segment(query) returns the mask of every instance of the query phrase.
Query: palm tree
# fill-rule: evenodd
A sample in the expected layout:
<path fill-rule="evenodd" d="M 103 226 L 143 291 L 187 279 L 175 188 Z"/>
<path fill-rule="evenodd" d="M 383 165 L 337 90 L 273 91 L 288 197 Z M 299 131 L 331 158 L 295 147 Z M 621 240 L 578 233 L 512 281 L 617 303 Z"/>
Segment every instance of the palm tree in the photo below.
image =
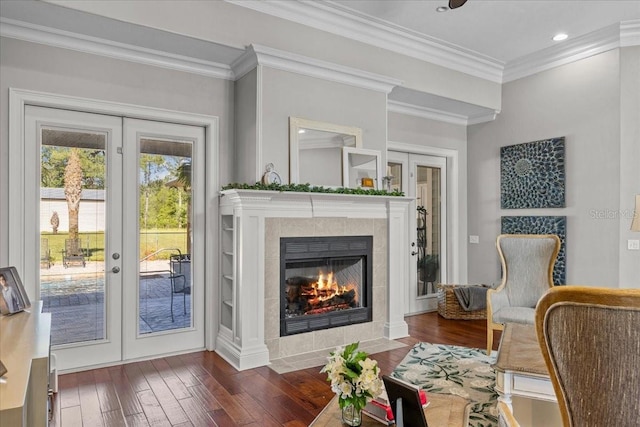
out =
<path fill-rule="evenodd" d="M 67 202 L 69 215 L 69 239 L 77 239 L 79 235 L 78 219 L 80 203 L 82 192 L 82 185 L 83 173 L 80 161 L 80 157 L 77 148 L 72 148 L 64 173 L 64 191 Z"/>
<path fill-rule="evenodd" d="M 186 215 L 187 241 L 187 250 L 191 252 L 191 199 L 190 195 L 191 191 L 191 159 L 184 159 L 179 165 L 177 169 L 177 181 L 181 184 L 182 188 L 187 194 L 187 211 Z"/>

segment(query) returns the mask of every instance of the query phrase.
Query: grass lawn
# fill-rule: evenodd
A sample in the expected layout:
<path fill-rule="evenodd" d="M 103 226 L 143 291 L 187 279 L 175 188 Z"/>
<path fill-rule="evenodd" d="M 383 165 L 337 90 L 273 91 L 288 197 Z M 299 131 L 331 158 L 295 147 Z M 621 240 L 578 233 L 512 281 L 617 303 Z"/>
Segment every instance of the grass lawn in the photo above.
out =
<path fill-rule="evenodd" d="M 189 253 L 186 249 L 186 229 L 171 229 L 153 230 L 149 230 L 141 231 L 139 237 L 140 243 L 139 260 L 162 248 L 177 248 L 183 253 Z M 80 236 L 82 243 L 82 247 L 88 250 L 89 256 L 88 261 L 104 261 L 105 256 L 104 251 L 104 232 L 82 233 L 81 231 Z M 48 239 L 51 261 L 56 262 L 62 262 L 62 251 L 65 245 L 65 241 L 68 237 L 68 233 L 60 233 L 54 234 L 50 232 L 43 232 L 40 237 Z M 172 251 L 164 251 L 149 259 L 168 259 Z"/>

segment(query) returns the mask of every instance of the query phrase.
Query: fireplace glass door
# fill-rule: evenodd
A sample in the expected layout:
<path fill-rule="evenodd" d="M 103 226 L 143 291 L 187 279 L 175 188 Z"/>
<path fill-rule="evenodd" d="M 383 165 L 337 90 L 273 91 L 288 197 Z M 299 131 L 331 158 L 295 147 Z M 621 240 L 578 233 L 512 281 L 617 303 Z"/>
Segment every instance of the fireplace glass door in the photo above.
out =
<path fill-rule="evenodd" d="M 344 236 L 332 238 L 293 238 L 281 239 L 281 279 L 283 295 L 281 306 L 281 335 L 288 335 L 367 321 L 371 319 L 371 293 L 368 288 L 371 282 L 370 260 L 371 240 L 370 236 L 351 237 L 340 243 Z"/>
<path fill-rule="evenodd" d="M 285 283 L 287 303 L 285 307 L 285 317 L 289 318 L 313 314 L 319 314 L 362 307 L 359 297 L 362 293 L 363 263 L 362 257 L 354 258 L 332 258 L 294 262 L 287 263 Z"/>

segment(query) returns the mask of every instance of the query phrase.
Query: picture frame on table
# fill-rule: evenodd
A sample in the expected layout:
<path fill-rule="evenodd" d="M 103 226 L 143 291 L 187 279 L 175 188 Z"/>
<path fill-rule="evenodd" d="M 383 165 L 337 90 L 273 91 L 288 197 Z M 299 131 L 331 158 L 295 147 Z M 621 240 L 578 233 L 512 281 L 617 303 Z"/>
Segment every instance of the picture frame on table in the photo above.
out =
<path fill-rule="evenodd" d="M 21 279 L 15 267 L 11 266 L 12 267 L 4 267 L 0 268 L 0 314 L 5 315 L 11 315 L 23 311 L 31 306 L 30 301 L 22 283 Z"/>

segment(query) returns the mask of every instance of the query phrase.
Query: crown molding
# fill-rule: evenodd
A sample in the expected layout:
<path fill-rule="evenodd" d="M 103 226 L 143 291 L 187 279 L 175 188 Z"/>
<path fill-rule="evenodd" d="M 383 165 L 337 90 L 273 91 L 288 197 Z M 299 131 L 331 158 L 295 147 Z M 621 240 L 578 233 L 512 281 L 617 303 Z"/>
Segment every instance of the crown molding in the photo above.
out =
<path fill-rule="evenodd" d="M 375 46 L 461 72 L 498 83 L 502 82 L 502 73 L 504 65 L 502 62 L 470 50 L 385 22 L 346 8 L 336 3 L 305 0 L 269 2 L 257 0 L 225 0 L 230 3 L 335 34 L 370 45 Z"/>
<path fill-rule="evenodd" d="M 463 48 L 369 16 L 329 1 L 300 0 L 294 1 L 232 0 L 225 0 L 230 3 L 335 34 L 415 58 L 497 83 L 504 83 L 583 59 L 615 48 L 640 45 L 640 20 L 626 21 L 607 27 L 552 47 L 521 57 L 506 64 L 493 58 Z"/>
<path fill-rule="evenodd" d="M 465 126 L 492 121 L 496 118 L 499 111 L 481 108 L 488 111 L 481 111 L 476 114 L 467 115 L 436 108 L 416 105 L 393 100 L 388 100 L 388 111 L 391 112 L 429 119 L 452 124 Z"/>
<path fill-rule="evenodd" d="M 624 21 L 620 23 L 620 43 L 621 47 L 637 46 L 640 45 L 640 20 L 634 20 L 630 21 Z"/>
<path fill-rule="evenodd" d="M 429 119 L 458 125 L 467 125 L 467 117 L 463 115 L 428 107 L 420 106 L 392 100 L 388 100 L 387 105 L 388 112 L 391 112 Z"/>
<path fill-rule="evenodd" d="M 640 20 L 626 21 L 608 26 L 601 29 L 567 41 L 560 44 L 522 57 L 508 63 L 504 71 L 504 83 L 580 60 L 614 49 L 627 46 L 640 45 Z"/>
<path fill-rule="evenodd" d="M 254 68 L 261 65 L 285 71 L 291 72 L 381 92 L 388 94 L 394 87 L 402 84 L 401 80 L 357 69 L 288 52 L 252 43 L 241 57 L 232 63 L 231 67 L 237 80 Z"/>
<path fill-rule="evenodd" d="M 229 80 L 235 79 L 233 73 L 228 65 L 169 53 L 94 37 L 5 18 L 0 18 L 0 36 L 10 38 L 98 55 L 158 67 Z"/>

